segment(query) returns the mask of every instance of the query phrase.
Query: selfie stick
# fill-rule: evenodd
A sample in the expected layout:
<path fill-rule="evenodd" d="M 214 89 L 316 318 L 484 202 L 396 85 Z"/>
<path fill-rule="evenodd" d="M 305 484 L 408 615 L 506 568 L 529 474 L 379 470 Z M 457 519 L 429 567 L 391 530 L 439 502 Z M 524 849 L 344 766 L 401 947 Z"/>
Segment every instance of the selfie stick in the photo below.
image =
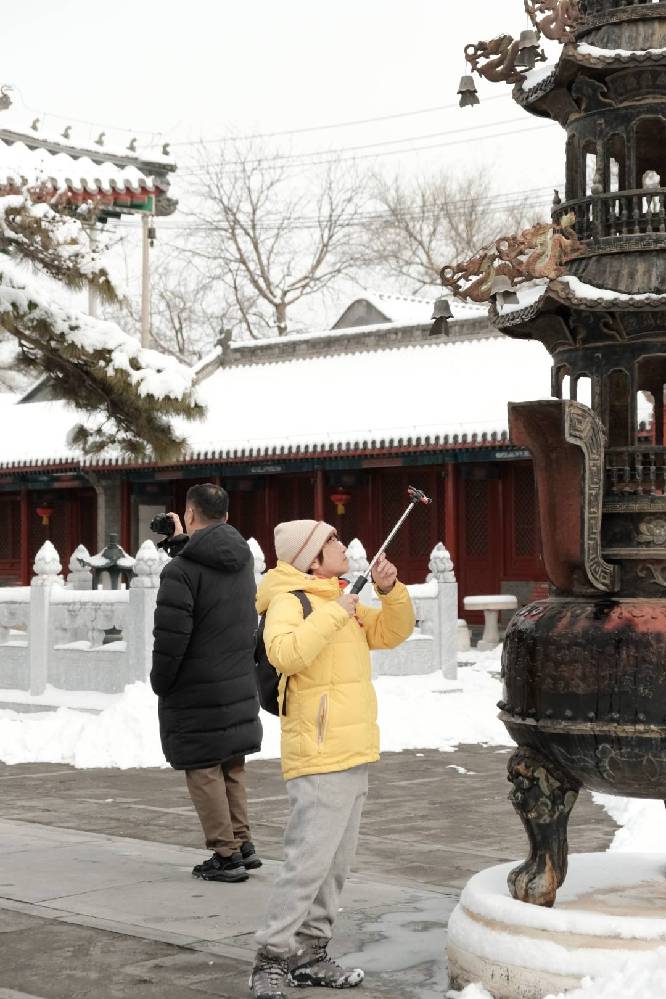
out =
<path fill-rule="evenodd" d="M 369 564 L 365 574 L 359 576 L 349 592 L 353 595 L 358 595 L 371 578 L 371 573 L 377 561 L 387 548 L 415 506 L 420 503 L 427 505 L 432 504 L 432 499 L 428 497 L 421 490 L 409 485 L 408 490 L 410 501 L 408 506 Z"/>

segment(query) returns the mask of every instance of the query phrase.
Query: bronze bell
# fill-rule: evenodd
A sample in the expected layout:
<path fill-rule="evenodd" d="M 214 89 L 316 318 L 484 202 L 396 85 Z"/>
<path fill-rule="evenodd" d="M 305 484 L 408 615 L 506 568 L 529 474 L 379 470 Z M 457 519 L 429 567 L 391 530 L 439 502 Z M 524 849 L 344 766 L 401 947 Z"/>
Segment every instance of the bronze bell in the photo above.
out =
<path fill-rule="evenodd" d="M 440 319 L 452 319 L 453 316 L 450 305 L 450 300 L 446 297 L 442 296 L 435 301 L 432 317 L 433 320 Z"/>
<path fill-rule="evenodd" d="M 460 96 L 459 107 L 464 107 L 476 105 L 480 103 L 477 90 L 473 76 L 469 75 L 462 75 L 459 85 L 458 92 Z"/>
<path fill-rule="evenodd" d="M 514 305 L 519 304 L 519 299 L 513 288 L 511 281 L 506 275 L 496 275 L 493 281 L 491 292 L 495 299 L 496 305 L 498 309 L 508 305 Z"/>
<path fill-rule="evenodd" d="M 431 317 L 434 321 L 429 334 L 431 336 L 443 335 L 448 333 L 448 321 L 453 318 L 449 299 L 443 296 L 437 299 L 434 304 L 433 313 Z"/>
<path fill-rule="evenodd" d="M 519 42 L 518 52 L 516 58 L 516 66 L 528 70 L 532 70 L 535 66 L 537 57 L 539 53 L 539 35 L 534 29 L 526 29 L 521 32 Z"/>

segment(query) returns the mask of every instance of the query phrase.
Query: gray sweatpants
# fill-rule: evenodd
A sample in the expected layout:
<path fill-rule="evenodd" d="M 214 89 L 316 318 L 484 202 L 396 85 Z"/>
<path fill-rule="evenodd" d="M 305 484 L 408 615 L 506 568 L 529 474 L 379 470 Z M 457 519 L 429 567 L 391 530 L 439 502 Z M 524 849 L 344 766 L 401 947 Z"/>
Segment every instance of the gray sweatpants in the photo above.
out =
<path fill-rule="evenodd" d="M 339 906 L 339 898 L 356 851 L 361 815 L 368 789 L 368 765 L 363 765 L 339 772 L 311 775 L 289 780 L 286 785 L 290 806 L 290 812 L 284 837 L 285 860 L 274 886 L 264 923 L 255 936 L 259 946 L 277 956 L 288 956 L 296 950 L 296 938 L 313 937 L 329 941 Z"/>

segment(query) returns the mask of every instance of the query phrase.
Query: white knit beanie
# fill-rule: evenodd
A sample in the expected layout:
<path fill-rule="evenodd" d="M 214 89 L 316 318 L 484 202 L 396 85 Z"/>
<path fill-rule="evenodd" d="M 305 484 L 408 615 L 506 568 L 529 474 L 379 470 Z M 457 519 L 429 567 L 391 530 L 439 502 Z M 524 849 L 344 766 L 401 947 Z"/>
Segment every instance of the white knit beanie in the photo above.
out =
<path fill-rule="evenodd" d="M 275 549 L 278 560 L 286 562 L 303 572 L 307 572 L 327 541 L 337 530 L 332 526 L 322 521 L 308 520 L 295 520 L 278 524 L 274 529 Z"/>

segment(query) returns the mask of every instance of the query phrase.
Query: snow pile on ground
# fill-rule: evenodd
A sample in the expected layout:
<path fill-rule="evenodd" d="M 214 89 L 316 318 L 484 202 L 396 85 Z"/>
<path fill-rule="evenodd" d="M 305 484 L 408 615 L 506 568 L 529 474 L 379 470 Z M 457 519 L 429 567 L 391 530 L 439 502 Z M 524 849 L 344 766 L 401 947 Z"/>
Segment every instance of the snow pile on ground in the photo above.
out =
<path fill-rule="evenodd" d="M 666 949 L 661 949 L 653 954 L 641 957 L 640 961 L 629 960 L 618 970 L 610 975 L 594 978 L 584 978 L 579 988 L 555 995 L 551 994 L 545 999 L 662 999 L 666 994 Z M 446 995 L 452 999 L 493 999 L 492 995 L 478 983 L 473 983 L 461 991 L 449 991 Z"/>
<path fill-rule="evenodd" d="M 99 714 L 67 708 L 33 713 L 0 710 L 0 760 L 8 764 L 35 762 L 70 764 L 78 768 L 107 767 L 124 768 L 166 766 L 160 745 L 157 715 L 157 700 L 147 683 L 133 683 Z M 477 664 L 461 668 L 457 683 L 445 680 L 439 672 L 425 676 L 381 677 L 376 680 L 383 751 L 398 751 L 411 748 L 427 748 L 451 751 L 460 743 L 484 743 L 501 746 L 512 745 L 504 727 L 498 720 L 496 704 L 501 695 L 498 650 L 480 656 Z M 279 721 L 274 717 L 263 712 L 264 739 L 259 759 L 279 758 Z"/>
<path fill-rule="evenodd" d="M 128 686 L 113 704 L 98 714 L 61 707 L 57 711 L 26 713 L 11 711 L 0 711 L 0 759 L 7 764 L 34 762 L 50 762 L 70 764 L 78 768 L 113 767 L 124 769 L 135 767 L 166 766 L 160 744 L 156 710 L 156 699 L 147 684 L 135 683 Z"/>
<path fill-rule="evenodd" d="M 621 827 L 615 834 L 609 850 L 614 851 L 636 853 L 663 853 L 666 848 L 666 810 L 661 800 L 645 800 L 612 796 L 594 792 L 593 800 L 604 808 L 613 820 Z"/>
<path fill-rule="evenodd" d="M 549 996 L 545 999 L 662 999 L 666 994 L 666 948 L 662 948 L 653 954 L 643 956 L 638 960 L 628 960 L 622 968 L 611 974 L 593 979 L 584 978 L 580 988 Z M 483 990 L 477 999 L 486 999 Z"/>
<path fill-rule="evenodd" d="M 459 670 L 458 680 L 454 682 L 445 680 L 440 673 L 407 677 L 380 677 L 375 680 L 379 706 L 379 721 L 382 751 L 399 751 L 416 748 L 434 748 L 445 751 L 452 751 L 460 744 L 481 743 L 498 746 L 513 746 L 504 725 L 497 718 L 497 703 L 501 697 L 501 685 L 497 675 L 500 667 L 498 649 L 486 654 L 475 653 L 478 662 Z M 459 694 L 450 689 L 457 687 L 462 688 Z"/>
<path fill-rule="evenodd" d="M 490 993 L 478 983 L 473 983 L 464 988 L 462 991 L 450 990 L 446 995 L 452 999 L 493 999 Z"/>

